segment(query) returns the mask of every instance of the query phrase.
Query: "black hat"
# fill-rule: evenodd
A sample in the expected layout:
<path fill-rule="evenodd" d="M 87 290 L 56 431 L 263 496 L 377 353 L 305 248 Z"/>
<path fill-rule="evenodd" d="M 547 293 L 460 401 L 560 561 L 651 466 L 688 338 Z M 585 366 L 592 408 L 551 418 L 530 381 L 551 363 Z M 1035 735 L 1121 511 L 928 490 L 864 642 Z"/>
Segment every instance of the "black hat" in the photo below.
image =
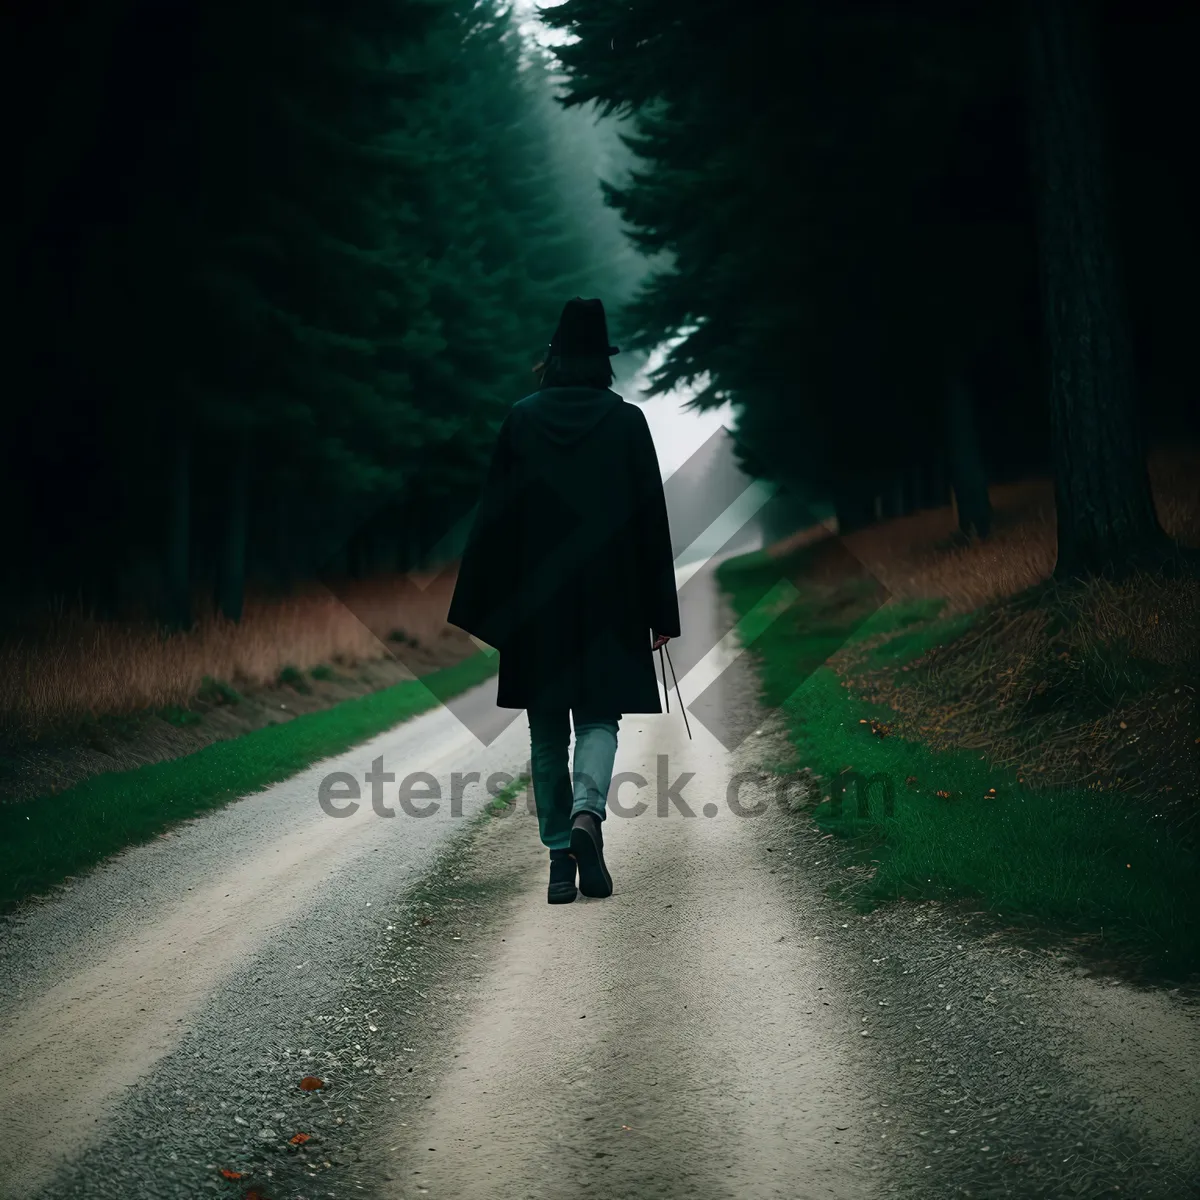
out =
<path fill-rule="evenodd" d="M 576 357 L 589 357 L 610 356 L 620 353 L 619 348 L 610 344 L 604 307 L 600 299 L 585 299 L 577 297 L 565 302 L 557 328 L 549 345 L 549 354 L 553 356 Z"/>

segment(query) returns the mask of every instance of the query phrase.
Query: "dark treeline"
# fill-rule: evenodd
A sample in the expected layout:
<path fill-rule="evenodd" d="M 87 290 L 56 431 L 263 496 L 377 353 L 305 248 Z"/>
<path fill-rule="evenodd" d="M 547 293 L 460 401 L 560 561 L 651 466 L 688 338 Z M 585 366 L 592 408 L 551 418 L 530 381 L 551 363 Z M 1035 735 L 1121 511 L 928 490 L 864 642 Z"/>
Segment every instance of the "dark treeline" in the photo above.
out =
<path fill-rule="evenodd" d="M 468 0 L 258 0 L 239 6 L 123 0 L 70 0 L 64 5 L 10 7 L 4 18 L 9 220 L 5 222 L 5 386 L 9 400 L 0 477 L 8 534 L 4 557 L 6 602 L 57 595 L 114 616 L 148 612 L 185 625 L 210 598 L 236 618 L 248 578 L 279 586 L 316 574 L 359 574 L 420 564 L 473 499 L 505 408 L 535 385 L 530 371 L 567 295 L 602 294 L 617 308 L 645 269 L 597 190 L 593 161 L 629 155 L 590 115 L 556 105 L 547 74 L 553 62 L 524 44 L 502 5 Z"/>
<path fill-rule="evenodd" d="M 696 404 L 737 403 L 739 452 L 750 471 L 835 508 L 845 529 L 956 497 L 964 531 L 989 531 L 987 484 L 1050 468 L 1058 486 L 1061 568 L 1087 570 L 1165 553 L 1146 482 L 1143 442 L 1198 433 L 1191 353 L 1199 259 L 1189 57 L 1200 23 L 1195 6 L 1155 2 L 889 3 L 568 0 L 543 18 L 578 37 L 553 63 L 521 41 L 506 10 L 491 0 L 253 0 L 233 12 L 197 1 L 71 0 L 61 6 L 10 5 L 3 42 L 9 218 L 4 222 L 6 423 L 0 477 L 7 528 L 4 604 L 52 594 L 117 614 L 151 611 L 183 625 L 210 599 L 236 617 L 249 578 L 281 586 L 317 574 L 359 574 L 420 564 L 472 504 L 504 409 L 533 384 L 530 368 L 567 295 L 603 295 L 625 351 L 679 339 L 655 384 L 706 380 Z M 591 122 L 595 110 L 635 118 L 623 139 Z M 556 103 L 549 71 L 565 71 Z"/>
<path fill-rule="evenodd" d="M 987 534 L 990 523 L 987 484 L 1050 468 L 1057 483 L 1060 573 L 1070 574 L 1171 558 L 1149 495 L 1144 446 L 1200 433 L 1193 361 L 1199 177 L 1190 162 L 1196 109 L 1189 82 L 1200 17 L 1195 5 L 1031 0 L 1028 4 L 912 2 L 785 2 L 569 0 L 545 12 L 545 21 L 577 39 L 559 51 L 571 79 L 565 103 L 598 102 L 606 112 L 637 117 L 629 143 L 641 160 L 632 182 L 606 191 L 645 252 L 670 256 L 627 313 L 642 348 L 684 334 L 656 377 L 658 387 L 703 381 L 696 406 L 736 403 L 738 452 L 750 470 L 835 507 L 844 530 L 956 497 L 963 531 Z"/>

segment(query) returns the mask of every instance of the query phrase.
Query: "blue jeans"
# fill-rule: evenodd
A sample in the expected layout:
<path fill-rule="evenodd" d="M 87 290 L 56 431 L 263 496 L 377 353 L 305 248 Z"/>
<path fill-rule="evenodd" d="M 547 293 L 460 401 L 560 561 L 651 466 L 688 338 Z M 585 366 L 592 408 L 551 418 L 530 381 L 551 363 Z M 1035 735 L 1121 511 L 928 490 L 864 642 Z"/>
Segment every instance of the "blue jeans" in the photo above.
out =
<path fill-rule="evenodd" d="M 572 821 L 578 813 L 588 811 L 604 821 L 608 791 L 613 771 L 620 714 L 597 714 L 563 708 L 527 709 L 531 735 L 531 773 L 541 841 L 551 850 L 568 848 Z M 574 771 L 568 771 L 569 715 L 573 723 L 575 735 Z"/>

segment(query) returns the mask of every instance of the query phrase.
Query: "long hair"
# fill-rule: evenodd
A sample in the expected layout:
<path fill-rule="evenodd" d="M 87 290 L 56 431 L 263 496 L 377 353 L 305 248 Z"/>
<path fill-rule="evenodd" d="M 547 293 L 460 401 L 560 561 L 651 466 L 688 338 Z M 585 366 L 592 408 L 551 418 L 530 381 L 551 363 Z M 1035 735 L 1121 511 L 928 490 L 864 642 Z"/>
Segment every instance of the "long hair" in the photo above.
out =
<path fill-rule="evenodd" d="M 577 386 L 607 389 L 611 387 L 614 377 L 610 359 L 606 356 L 567 356 L 551 355 L 534 365 L 533 371 L 539 382 L 540 388 Z"/>

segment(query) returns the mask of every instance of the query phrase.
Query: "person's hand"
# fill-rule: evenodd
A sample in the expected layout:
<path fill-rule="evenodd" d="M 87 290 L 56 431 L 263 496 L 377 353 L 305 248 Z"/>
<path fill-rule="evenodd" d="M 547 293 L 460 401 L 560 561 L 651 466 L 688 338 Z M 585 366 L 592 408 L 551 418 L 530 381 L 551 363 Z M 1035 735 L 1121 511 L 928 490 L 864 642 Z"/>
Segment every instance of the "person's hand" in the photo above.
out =
<path fill-rule="evenodd" d="M 662 635 L 660 634 L 655 637 L 652 647 L 652 652 L 664 645 L 670 640 L 671 640 L 670 635 Z"/>

